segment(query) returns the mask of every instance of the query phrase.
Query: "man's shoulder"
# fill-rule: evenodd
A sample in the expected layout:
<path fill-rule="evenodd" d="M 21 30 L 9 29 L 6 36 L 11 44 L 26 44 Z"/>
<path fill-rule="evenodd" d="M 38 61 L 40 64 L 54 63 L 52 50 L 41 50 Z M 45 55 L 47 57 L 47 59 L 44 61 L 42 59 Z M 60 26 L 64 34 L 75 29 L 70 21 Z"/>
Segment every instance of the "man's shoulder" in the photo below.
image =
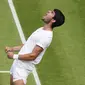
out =
<path fill-rule="evenodd" d="M 41 27 L 39 28 L 37 28 L 33 33 L 41 30 L 43 28 Z"/>
<path fill-rule="evenodd" d="M 40 30 L 44 29 L 42 28 L 44 27 L 40 27 L 35 31 Z"/>

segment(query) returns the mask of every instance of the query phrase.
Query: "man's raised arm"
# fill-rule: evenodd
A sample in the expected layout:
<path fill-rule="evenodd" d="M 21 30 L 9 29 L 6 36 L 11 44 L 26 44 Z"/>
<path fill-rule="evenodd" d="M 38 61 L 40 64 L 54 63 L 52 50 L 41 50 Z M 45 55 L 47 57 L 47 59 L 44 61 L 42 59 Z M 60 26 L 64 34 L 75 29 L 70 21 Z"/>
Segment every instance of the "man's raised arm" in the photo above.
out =
<path fill-rule="evenodd" d="M 36 45 L 33 50 L 32 53 L 26 54 L 21 55 L 15 54 L 12 52 L 7 52 L 7 55 L 9 59 L 17 59 L 21 60 L 30 61 L 35 60 L 38 55 L 43 51 L 43 48 L 37 45 Z"/>

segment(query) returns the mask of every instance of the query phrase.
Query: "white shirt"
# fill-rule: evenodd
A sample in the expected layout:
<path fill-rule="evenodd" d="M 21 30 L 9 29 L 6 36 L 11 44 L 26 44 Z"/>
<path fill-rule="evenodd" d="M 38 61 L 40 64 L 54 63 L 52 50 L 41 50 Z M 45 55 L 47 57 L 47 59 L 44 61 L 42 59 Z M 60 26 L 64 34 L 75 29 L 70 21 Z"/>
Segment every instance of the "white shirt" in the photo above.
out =
<path fill-rule="evenodd" d="M 43 27 L 40 28 L 36 30 L 36 31 L 32 33 L 30 37 L 29 37 L 24 45 L 21 49 L 19 53 L 18 52 L 19 55 L 23 54 L 27 54 L 32 52 L 33 48 L 37 45 L 38 45 L 43 48 L 43 51 L 39 54 L 35 60 L 31 61 L 24 61 L 20 60 L 18 61 L 23 62 L 27 64 L 29 62 L 33 63 L 34 64 L 38 64 L 41 60 L 47 48 L 50 44 L 52 40 L 53 35 L 52 31 L 48 31 L 43 29 Z"/>

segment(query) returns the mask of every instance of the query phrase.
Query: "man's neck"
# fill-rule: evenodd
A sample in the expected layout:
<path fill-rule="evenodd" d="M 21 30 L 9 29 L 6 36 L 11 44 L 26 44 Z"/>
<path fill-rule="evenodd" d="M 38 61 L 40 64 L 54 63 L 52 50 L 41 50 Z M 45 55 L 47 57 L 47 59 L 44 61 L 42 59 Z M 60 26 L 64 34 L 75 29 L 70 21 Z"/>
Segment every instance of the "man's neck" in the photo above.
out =
<path fill-rule="evenodd" d="M 51 26 L 49 24 L 45 24 L 43 29 L 45 30 L 52 31 L 53 30 Z"/>

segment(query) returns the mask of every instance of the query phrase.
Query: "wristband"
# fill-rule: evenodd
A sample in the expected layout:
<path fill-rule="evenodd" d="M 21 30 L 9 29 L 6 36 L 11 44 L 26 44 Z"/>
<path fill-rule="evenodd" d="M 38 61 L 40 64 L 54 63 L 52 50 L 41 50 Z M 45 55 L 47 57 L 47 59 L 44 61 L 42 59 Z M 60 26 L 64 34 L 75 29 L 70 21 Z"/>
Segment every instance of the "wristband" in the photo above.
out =
<path fill-rule="evenodd" d="M 13 57 L 13 59 L 18 59 L 19 55 L 18 57 L 18 54 L 14 54 Z"/>

